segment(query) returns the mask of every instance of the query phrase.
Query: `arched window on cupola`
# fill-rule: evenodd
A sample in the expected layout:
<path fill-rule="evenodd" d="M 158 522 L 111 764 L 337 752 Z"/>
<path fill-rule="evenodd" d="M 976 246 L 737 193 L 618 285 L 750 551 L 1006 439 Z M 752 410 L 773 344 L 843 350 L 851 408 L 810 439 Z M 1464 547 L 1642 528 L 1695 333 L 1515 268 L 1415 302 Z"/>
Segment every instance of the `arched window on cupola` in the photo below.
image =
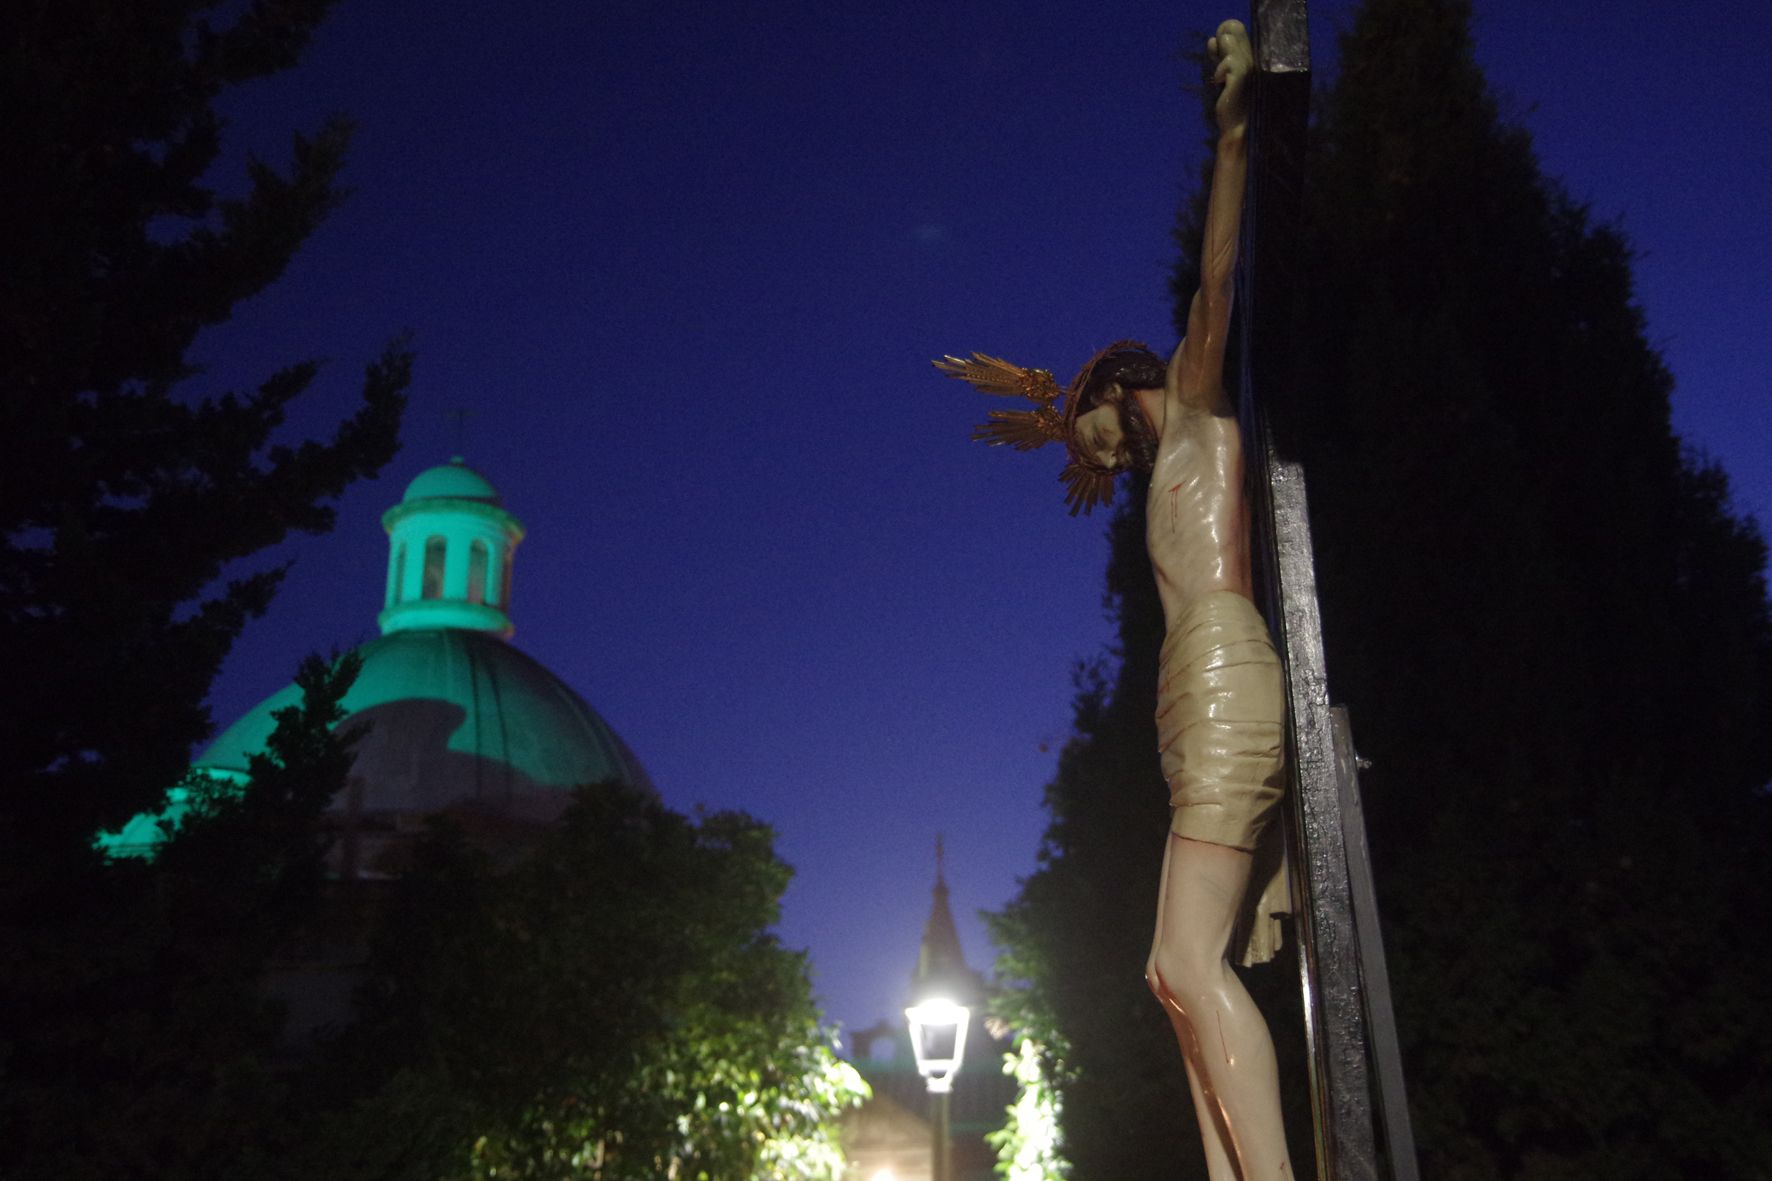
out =
<path fill-rule="evenodd" d="M 469 554 L 467 597 L 469 602 L 475 604 L 486 603 L 488 575 L 489 549 L 485 541 L 476 539 L 471 542 Z"/>
<path fill-rule="evenodd" d="M 404 597 L 404 586 L 407 555 L 407 544 L 403 541 L 396 546 L 390 600 L 390 605 L 402 602 Z"/>
<path fill-rule="evenodd" d="M 441 536 L 431 536 L 425 541 L 424 562 L 421 589 L 421 598 L 428 600 L 441 598 L 443 593 L 445 546 L 445 538 Z"/>

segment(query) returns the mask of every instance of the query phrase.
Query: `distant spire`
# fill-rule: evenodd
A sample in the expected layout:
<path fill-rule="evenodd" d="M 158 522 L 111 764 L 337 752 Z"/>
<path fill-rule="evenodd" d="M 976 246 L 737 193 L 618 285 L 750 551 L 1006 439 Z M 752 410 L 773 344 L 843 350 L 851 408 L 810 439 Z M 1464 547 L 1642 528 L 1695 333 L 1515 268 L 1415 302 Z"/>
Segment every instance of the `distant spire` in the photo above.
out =
<path fill-rule="evenodd" d="M 939 992 L 949 994 L 949 998 L 969 1004 L 983 994 L 983 979 L 966 964 L 957 929 L 949 904 L 949 890 L 945 880 L 944 851 L 942 837 L 936 837 L 936 877 L 932 893 L 932 904 L 925 926 L 912 984 L 913 994 L 924 996 Z"/>

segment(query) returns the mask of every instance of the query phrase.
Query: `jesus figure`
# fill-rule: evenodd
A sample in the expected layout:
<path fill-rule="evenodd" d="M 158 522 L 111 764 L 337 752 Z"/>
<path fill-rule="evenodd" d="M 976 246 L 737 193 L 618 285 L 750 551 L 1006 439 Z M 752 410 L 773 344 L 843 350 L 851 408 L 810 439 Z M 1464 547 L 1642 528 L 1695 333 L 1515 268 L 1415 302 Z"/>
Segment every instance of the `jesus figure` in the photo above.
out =
<path fill-rule="evenodd" d="M 1289 904 L 1281 859 L 1256 855 L 1283 792 L 1284 697 L 1281 668 L 1264 621 L 1252 602 L 1251 548 L 1241 432 L 1222 378 L 1247 165 L 1248 84 L 1254 62 L 1243 24 L 1227 19 L 1210 41 L 1218 132 L 1201 255 L 1201 284 L 1190 305 L 1185 337 L 1167 364 L 1142 346 L 1123 341 L 1098 354 L 1064 392 L 1044 370 L 1026 370 L 981 354 L 936 364 L 988 393 L 1025 395 L 1037 404 L 1032 411 L 993 411 L 978 437 L 1024 450 L 1060 440 L 1070 455 L 1062 475 L 1073 514 L 1111 499 L 1114 474 L 1134 468 L 1152 472 L 1147 504 L 1147 545 L 1166 619 L 1157 708 L 1158 747 L 1172 805 L 1146 980 L 1170 1019 L 1183 1055 L 1212 1181 L 1277 1181 L 1293 1177 L 1285 1140 L 1273 1047 L 1264 1019 L 1229 964 L 1232 954 L 1247 964 L 1272 958 Z"/>

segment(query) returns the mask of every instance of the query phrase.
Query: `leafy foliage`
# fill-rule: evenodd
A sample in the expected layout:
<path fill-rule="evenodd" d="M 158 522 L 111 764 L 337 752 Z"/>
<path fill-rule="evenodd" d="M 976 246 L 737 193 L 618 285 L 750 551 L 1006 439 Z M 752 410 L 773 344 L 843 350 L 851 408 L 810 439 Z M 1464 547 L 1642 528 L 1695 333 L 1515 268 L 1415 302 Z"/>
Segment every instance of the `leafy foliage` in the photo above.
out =
<path fill-rule="evenodd" d="M 1295 260 L 1307 387 L 1271 392 L 1269 411 L 1292 422 L 1308 478 L 1333 695 L 1350 705 L 1356 739 L 1374 767 L 1362 777 L 1424 1175 L 1457 1179 L 1762 1175 L 1772 1150 L 1760 1113 L 1772 1101 L 1772 965 L 1756 931 L 1772 911 L 1772 883 L 1763 869 L 1772 764 L 1772 631 L 1758 528 L 1731 512 L 1723 473 L 1680 447 L 1669 426 L 1670 376 L 1649 343 L 1631 289 L 1629 245 L 1541 175 L 1526 134 L 1502 121 L 1470 54 L 1467 5 L 1457 0 L 1368 0 L 1341 49 L 1342 75 L 1321 98 L 1311 146 L 1305 255 Z M 1158 634 L 1146 604 L 1136 489 L 1115 530 L 1108 588 L 1121 628 L 1119 667 L 1080 694 L 1076 736 L 1047 795 L 1052 819 L 1040 868 L 1002 918 L 1008 968 L 1032 986 L 1020 1005 L 1064 1039 L 1065 1142 L 1079 1181 L 1149 1174 L 1148 1160 L 1175 1160 L 1186 1095 L 1157 1087 L 1146 1045 L 1164 1045 L 1155 1015 L 1129 1009 L 1147 930 L 1160 820 L 1134 814 L 1127 798 L 1159 798 L 1145 725 Z M 1282 1043 L 1291 1018 L 1262 999 Z M 1175 286 L 1191 292 L 1194 259 L 1184 255 Z"/>
<path fill-rule="evenodd" d="M 865 1091 L 857 1075 L 836 1059 L 812 1004 L 802 956 L 781 948 L 768 931 L 790 871 L 773 856 L 770 831 L 748 817 L 724 812 L 693 822 L 634 789 L 610 785 L 584 790 L 564 821 L 518 866 L 500 870 L 441 821 L 381 925 L 361 1023 L 344 1038 L 335 1070 L 345 1102 L 320 1131 L 292 1148 L 298 1175 L 495 1178 L 835 1178 L 841 1172 L 835 1117 Z M 372 1136 L 411 1151 L 370 1170 L 352 1149 L 366 1110 L 381 1113 Z M 341 1173 L 318 1167 L 316 1150 L 358 1163 Z"/>
<path fill-rule="evenodd" d="M 1062 1070 L 1062 1061 L 1023 1034 L 1004 1056 L 1004 1071 L 1017 1081 L 1017 1098 L 1009 1108 L 1005 1126 L 986 1134 L 986 1140 L 998 1153 L 997 1173 L 1007 1181 L 1063 1181 L 1069 1174 L 1069 1164 L 1062 1154 L 1062 1103 L 1051 1080 L 1055 1070 Z"/>
<path fill-rule="evenodd" d="M 222 1176 L 263 1134 L 263 1126 L 283 1102 L 283 1084 L 272 1070 L 281 1024 L 279 1011 L 261 992 L 261 975 L 272 950 L 314 913 L 324 881 L 317 818 L 345 780 L 350 737 L 332 730 L 359 663 L 348 657 L 333 662 L 310 657 L 297 673 L 303 701 L 278 713 L 268 753 L 256 759 L 250 791 L 198 777 L 188 779 L 190 807 L 155 859 L 111 862 L 55 925 L 44 923 L 30 958 L 9 963 L 4 1000 L 8 1017 L 3 1118 L 5 1173 L 70 1178 Z"/>

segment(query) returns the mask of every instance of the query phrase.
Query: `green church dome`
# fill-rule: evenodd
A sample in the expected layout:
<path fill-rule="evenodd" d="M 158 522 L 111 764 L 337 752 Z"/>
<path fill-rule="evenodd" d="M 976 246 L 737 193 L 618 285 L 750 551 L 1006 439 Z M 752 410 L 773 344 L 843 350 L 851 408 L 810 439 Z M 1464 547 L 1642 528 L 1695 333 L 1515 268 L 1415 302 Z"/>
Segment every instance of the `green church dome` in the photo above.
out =
<path fill-rule="evenodd" d="M 343 701 L 346 728 L 367 722 L 368 730 L 357 746 L 346 799 L 335 800 L 334 811 L 348 808 L 363 817 L 413 815 L 462 810 L 520 820 L 547 821 L 563 811 L 573 786 L 612 780 L 651 790 L 650 782 L 633 752 L 595 711 L 540 663 L 491 634 L 464 629 L 399 630 L 361 646 L 362 671 Z M 266 748 L 276 711 L 296 703 L 299 691 L 293 684 L 261 703 L 221 734 L 195 762 L 196 767 L 232 777 L 246 773 L 249 756 Z"/>
<path fill-rule="evenodd" d="M 378 638 L 360 647 L 361 673 L 343 701 L 346 727 L 365 725 L 346 787 L 331 805 L 331 824 L 353 834 L 347 876 L 399 872 L 396 860 L 375 857 L 377 849 L 400 843 L 394 834 L 416 832 L 425 816 L 445 812 L 476 824 L 544 824 L 563 813 L 574 787 L 614 780 L 652 793 L 652 784 L 632 751 L 596 712 L 545 667 L 509 644 L 511 571 L 524 526 L 503 508 L 494 485 L 457 459 L 419 474 L 382 518 L 391 545 Z M 252 755 L 265 749 L 278 711 L 297 702 L 299 691 L 293 684 L 268 698 L 224 731 L 192 765 L 217 778 L 244 782 Z M 97 841 L 117 855 L 148 854 L 161 838 L 155 815 L 143 815 Z M 184 788 L 173 788 L 161 818 L 171 818 L 184 809 Z"/>
<path fill-rule="evenodd" d="M 463 499 L 484 501 L 495 504 L 500 503 L 500 497 L 495 487 L 484 476 L 465 465 L 460 456 L 452 458 L 450 462 L 427 469 L 412 480 L 405 491 L 401 503 L 430 499 Z"/>

